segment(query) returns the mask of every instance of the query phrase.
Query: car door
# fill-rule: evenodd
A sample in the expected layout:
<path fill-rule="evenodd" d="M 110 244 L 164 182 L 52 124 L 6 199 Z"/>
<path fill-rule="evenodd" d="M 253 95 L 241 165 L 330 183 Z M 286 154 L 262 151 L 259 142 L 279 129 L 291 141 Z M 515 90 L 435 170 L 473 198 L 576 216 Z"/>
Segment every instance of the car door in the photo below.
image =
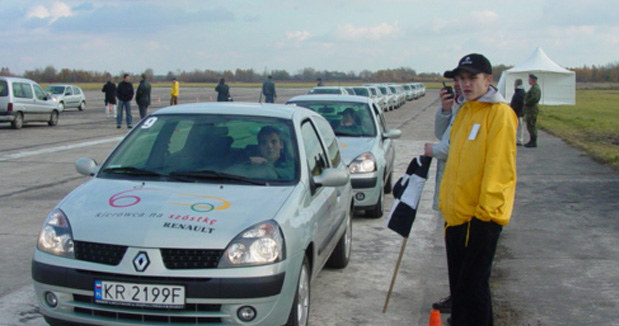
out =
<path fill-rule="evenodd" d="M 312 177 L 321 174 L 323 170 L 329 167 L 328 157 L 322 145 L 316 129 L 311 120 L 307 119 L 301 124 L 301 132 L 303 140 L 306 157 L 305 167 L 309 173 L 310 179 L 309 185 L 311 196 L 311 204 L 313 215 L 311 224 L 315 230 L 315 235 L 316 251 L 318 260 L 315 265 L 317 267 L 322 266 L 328 257 L 325 253 L 328 251 L 331 238 L 333 238 L 337 229 L 333 230 L 334 222 L 334 212 L 336 208 L 337 198 L 337 189 L 334 187 L 318 187 L 312 184 Z"/>
<path fill-rule="evenodd" d="M 36 84 L 31 84 L 34 90 L 35 100 L 34 106 L 35 104 L 37 112 L 46 113 L 50 113 L 56 107 L 56 103 L 48 97 L 47 93 L 42 90 L 40 86 Z"/>
<path fill-rule="evenodd" d="M 65 108 L 71 108 L 76 107 L 75 98 L 74 93 L 71 86 L 66 86 L 64 96 Z"/>
<path fill-rule="evenodd" d="M 34 105 L 33 91 L 29 83 L 25 82 L 16 81 L 12 83 L 12 89 L 14 101 L 14 111 L 21 111 L 23 114 L 24 121 L 31 119 L 36 118 L 36 115 L 40 113 L 36 111 L 36 107 Z"/>

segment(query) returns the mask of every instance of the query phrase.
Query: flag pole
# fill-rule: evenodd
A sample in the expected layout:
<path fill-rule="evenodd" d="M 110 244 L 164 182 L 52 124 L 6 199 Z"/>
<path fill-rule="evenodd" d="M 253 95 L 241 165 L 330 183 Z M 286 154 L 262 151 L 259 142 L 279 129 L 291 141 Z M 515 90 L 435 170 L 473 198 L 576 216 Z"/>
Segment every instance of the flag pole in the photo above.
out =
<path fill-rule="evenodd" d="M 397 262 L 394 271 L 389 289 L 383 309 L 382 313 L 386 312 L 389 301 L 393 288 L 399 268 L 401 262 L 408 238 L 404 236 L 402 243 L 401 248 Z"/>

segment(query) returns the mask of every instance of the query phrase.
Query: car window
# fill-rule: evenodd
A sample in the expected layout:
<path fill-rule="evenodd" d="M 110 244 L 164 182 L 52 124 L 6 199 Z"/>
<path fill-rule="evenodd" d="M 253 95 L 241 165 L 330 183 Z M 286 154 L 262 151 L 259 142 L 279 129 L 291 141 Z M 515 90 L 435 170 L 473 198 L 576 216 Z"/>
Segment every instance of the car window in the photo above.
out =
<path fill-rule="evenodd" d="M 77 87 L 73 86 L 72 88 L 73 90 L 73 94 L 78 95 L 82 94 L 81 93 L 80 89 Z"/>
<path fill-rule="evenodd" d="M 53 94 L 57 95 L 60 94 L 64 94 L 64 91 L 65 87 L 63 86 L 48 86 L 45 90 L 52 93 Z"/>
<path fill-rule="evenodd" d="M 320 175 L 324 169 L 328 167 L 326 155 L 320 143 L 319 139 L 313 126 L 309 120 L 302 124 L 301 130 L 306 154 L 307 166 L 312 176 Z"/>
<path fill-rule="evenodd" d="M 0 80 L 0 95 L 1 97 L 5 97 L 8 96 L 8 85 L 6 81 L 4 80 Z"/>
<path fill-rule="evenodd" d="M 26 83 L 18 82 L 14 82 L 13 85 L 13 95 L 17 98 L 23 98 L 32 99 L 33 97 L 33 93 L 30 84 Z"/>
<path fill-rule="evenodd" d="M 37 85 L 33 85 L 35 95 L 37 99 L 41 100 L 45 100 L 46 95 L 44 91 Z"/>
<path fill-rule="evenodd" d="M 71 87 L 69 86 L 70 87 L 66 87 L 65 94 L 66 95 L 73 95 L 73 92 Z"/>
<path fill-rule="evenodd" d="M 321 114 L 331 125 L 337 136 L 364 137 L 376 137 L 376 130 L 373 115 L 370 110 L 370 108 L 366 103 L 362 103 L 338 101 L 299 101 L 297 102 L 290 102 L 299 106 L 303 106 Z"/>
<path fill-rule="evenodd" d="M 355 94 L 358 95 L 369 97 L 370 96 L 367 88 L 357 87 L 358 88 L 354 88 Z"/>
<path fill-rule="evenodd" d="M 163 115 L 150 117 L 140 124 L 113 153 L 101 169 L 103 177 L 117 178 L 154 177 L 160 178 L 171 177 L 181 174 L 191 174 L 189 178 L 196 178 L 200 181 L 209 182 L 214 179 L 212 174 L 225 174 L 242 178 L 272 183 L 292 183 L 298 179 L 298 154 L 294 130 L 289 120 L 264 117 L 205 114 L 199 115 Z M 151 176 L 139 175 L 119 175 L 113 171 L 123 167 L 129 167 L 154 172 Z M 265 135 L 278 139 L 276 147 L 271 148 L 264 145 Z M 228 179 L 213 182 L 236 182 Z"/>
<path fill-rule="evenodd" d="M 315 88 L 311 90 L 310 90 L 309 94 L 341 94 L 341 90 L 336 88 Z"/>
<path fill-rule="evenodd" d="M 339 164 L 341 159 L 340 154 L 338 142 L 336 137 L 330 124 L 326 121 L 322 119 L 313 119 L 316 126 L 322 136 L 324 141 L 327 148 L 327 153 L 329 158 L 331 162 L 331 167 L 337 167 Z"/>

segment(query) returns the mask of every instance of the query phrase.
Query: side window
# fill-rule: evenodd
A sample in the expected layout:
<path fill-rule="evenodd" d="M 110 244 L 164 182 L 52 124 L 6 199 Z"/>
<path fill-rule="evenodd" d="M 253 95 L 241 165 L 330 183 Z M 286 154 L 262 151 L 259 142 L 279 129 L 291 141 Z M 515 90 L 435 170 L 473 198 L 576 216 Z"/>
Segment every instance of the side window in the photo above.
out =
<path fill-rule="evenodd" d="M 72 89 L 73 89 L 73 93 L 76 95 L 80 95 L 81 93 L 80 89 L 77 87 L 73 86 Z"/>
<path fill-rule="evenodd" d="M 375 115 L 378 117 L 379 121 L 379 130 L 380 134 L 384 133 L 387 129 L 386 123 L 382 115 L 380 114 Z"/>
<path fill-rule="evenodd" d="M 7 96 L 8 96 L 8 85 L 6 81 L 2 80 L 0 80 L 0 96 L 4 97 Z"/>
<path fill-rule="evenodd" d="M 45 92 L 37 85 L 33 85 L 35 95 L 38 100 L 44 100 L 45 98 Z"/>
<path fill-rule="evenodd" d="M 73 92 L 71 87 L 67 87 L 65 90 L 65 95 L 73 95 Z"/>
<path fill-rule="evenodd" d="M 31 89 L 30 85 L 26 83 L 16 82 L 14 83 L 13 84 L 13 92 L 15 97 L 19 98 L 23 98 L 32 99 L 33 95 L 32 89 Z"/>
<path fill-rule="evenodd" d="M 312 176 L 320 175 L 325 168 L 327 168 L 327 159 L 317 134 L 312 124 L 308 121 L 303 123 L 302 128 L 302 136 L 305 147 L 305 151 L 306 155 L 307 165 Z"/>
<path fill-rule="evenodd" d="M 337 167 L 339 164 L 341 159 L 340 155 L 339 146 L 335 135 L 331 126 L 327 121 L 320 119 L 315 119 L 314 121 L 319 131 L 322 136 L 327 148 L 327 152 L 331 162 L 331 167 Z"/>

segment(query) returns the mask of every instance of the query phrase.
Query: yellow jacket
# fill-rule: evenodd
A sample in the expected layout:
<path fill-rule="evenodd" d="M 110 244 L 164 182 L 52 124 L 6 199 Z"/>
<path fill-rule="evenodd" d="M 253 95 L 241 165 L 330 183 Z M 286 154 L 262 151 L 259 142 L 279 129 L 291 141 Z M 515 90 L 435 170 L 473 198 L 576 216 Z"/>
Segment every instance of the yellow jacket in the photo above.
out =
<path fill-rule="evenodd" d="M 179 89 L 179 83 L 178 81 L 174 81 L 172 85 L 172 89 L 170 95 L 172 96 L 176 96 L 178 97 L 180 92 Z"/>
<path fill-rule="evenodd" d="M 439 207 L 448 226 L 460 225 L 468 222 L 474 217 L 483 221 L 493 221 L 503 226 L 509 223 L 513 207 L 516 181 L 516 133 L 518 121 L 514 112 L 492 86 L 490 91 L 477 101 L 466 102 L 460 110 L 454 121 L 450 135 L 450 146 L 439 194 Z"/>

